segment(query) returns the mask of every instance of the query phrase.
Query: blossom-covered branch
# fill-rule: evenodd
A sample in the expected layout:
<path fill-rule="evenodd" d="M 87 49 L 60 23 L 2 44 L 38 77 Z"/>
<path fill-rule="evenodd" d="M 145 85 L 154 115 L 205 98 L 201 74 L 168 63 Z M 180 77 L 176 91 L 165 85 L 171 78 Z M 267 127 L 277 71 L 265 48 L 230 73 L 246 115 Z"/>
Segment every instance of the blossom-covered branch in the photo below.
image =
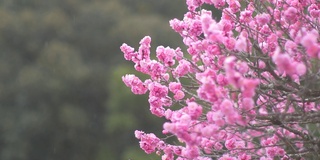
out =
<path fill-rule="evenodd" d="M 182 20 L 174 19 L 170 21 L 170 26 L 182 37 L 187 49 L 185 54 L 180 48 L 173 49 L 169 47 L 159 46 L 155 52 L 157 59 L 150 59 L 151 38 L 147 36 L 141 40 L 138 51 L 124 43 L 121 47 L 125 59 L 133 62 L 136 70 L 151 77 L 143 81 L 133 75 L 126 75 L 122 78 L 126 85 L 136 94 L 144 94 L 148 92 L 151 113 L 159 117 L 163 117 L 168 121 L 163 124 L 163 137 L 176 137 L 179 142 L 170 145 L 165 138 L 159 138 L 154 134 L 136 130 L 135 135 L 140 141 L 140 147 L 148 154 L 154 152 L 162 156 L 162 160 L 180 159 L 197 159 L 201 160 L 218 159 L 240 159 L 244 160 L 255 159 L 320 159 L 320 60 L 319 26 L 320 16 L 320 2 L 316 0 L 223 0 L 187 0 L 188 11 Z M 219 21 L 213 19 L 212 12 L 201 8 L 205 4 L 212 5 L 223 13 Z M 177 103 L 181 107 L 171 107 Z"/>

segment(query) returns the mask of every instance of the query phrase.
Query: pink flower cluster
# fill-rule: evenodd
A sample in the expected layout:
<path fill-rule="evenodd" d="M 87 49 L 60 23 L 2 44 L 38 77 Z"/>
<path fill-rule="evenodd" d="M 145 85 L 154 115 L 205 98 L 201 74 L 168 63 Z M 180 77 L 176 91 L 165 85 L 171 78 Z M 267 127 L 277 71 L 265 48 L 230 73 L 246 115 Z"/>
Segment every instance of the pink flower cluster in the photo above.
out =
<path fill-rule="evenodd" d="M 145 94 L 147 92 L 147 88 L 139 78 L 134 75 L 130 74 L 131 75 L 126 75 L 122 77 L 122 79 L 126 86 L 131 88 L 131 91 L 135 94 Z"/>
<path fill-rule="evenodd" d="M 187 55 L 179 48 L 173 49 L 169 47 L 159 46 L 155 52 L 157 60 L 150 59 L 151 38 L 147 36 L 141 40 L 138 51 L 124 43 L 121 47 L 125 59 L 133 62 L 136 70 L 150 76 L 148 80 L 143 81 L 131 74 L 121 77 L 126 86 L 130 87 L 134 94 L 144 94 L 148 92 L 151 113 L 159 117 L 163 117 L 167 120 L 163 125 L 164 138 L 158 138 L 155 134 L 136 131 L 135 135 L 140 141 L 140 147 L 148 154 L 155 152 L 165 160 L 207 160 L 211 159 L 228 160 L 239 159 L 243 160 L 258 159 L 298 159 L 320 157 L 319 152 L 313 147 L 320 144 L 320 138 L 315 136 L 316 131 L 311 125 L 320 123 L 320 87 L 318 87 L 320 79 L 320 44 L 319 40 L 320 4 L 317 0 L 271 0 L 251 1 L 229 0 L 187 0 L 188 11 L 182 20 L 174 19 L 170 21 L 170 25 L 183 39 Z M 211 5 L 223 12 L 220 21 L 214 19 L 211 11 L 202 9 L 203 4 Z M 176 137 L 179 142 L 171 144 L 165 141 L 172 136 Z"/>

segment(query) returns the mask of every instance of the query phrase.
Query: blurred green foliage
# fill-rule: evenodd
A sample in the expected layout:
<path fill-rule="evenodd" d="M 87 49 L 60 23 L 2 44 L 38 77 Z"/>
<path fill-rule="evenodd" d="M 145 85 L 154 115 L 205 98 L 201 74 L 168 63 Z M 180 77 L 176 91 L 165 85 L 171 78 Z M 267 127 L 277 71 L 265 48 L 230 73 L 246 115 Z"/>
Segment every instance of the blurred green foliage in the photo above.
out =
<path fill-rule="evenodd" d="M 156 1 L 148 0 L 9 0 L 0 0 L 0 147 L 0 160 L 71 160 L 150 159 L 158 159 L 154 156 L 148 156 L 140 150 L 138 142 L 134 137 L 134 130 L 139 129 L 151 132 L 160 132 L 161 120 L 150 115 L 146 96 L 134 96 L 121 80 L 121 76 L 127 73 L 135 73 L 131 63 L 125 62 L 119 48 L 123 42 L 136 47 L 143 36 L 151 35 L 153 47 L 160 45 L 181 46 L 181 38 L 170 29 L 168 20 L 174 17 L 183 17 L 185 5 L 183 0 L 172 1 L 166 0 Z"/>

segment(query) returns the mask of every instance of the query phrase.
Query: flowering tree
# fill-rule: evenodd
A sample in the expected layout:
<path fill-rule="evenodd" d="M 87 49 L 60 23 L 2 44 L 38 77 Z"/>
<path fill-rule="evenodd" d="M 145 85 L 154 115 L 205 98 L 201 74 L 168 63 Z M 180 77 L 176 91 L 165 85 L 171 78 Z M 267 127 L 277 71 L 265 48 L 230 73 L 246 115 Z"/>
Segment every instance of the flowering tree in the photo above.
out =
<path fill-rule="evenodd" d="M 125 59 L 134 62 L 134 66 L 137 71 L 150 75 L 150 79 L 142 80 L 130 74 L 121 78 L 134 94 L 144 94 L 148 92 L 151 113 L 159 117 L 163 117 L 168 121 L 163 124 L 163 138 L 159 138 L 154 134 L 136 130 L 135 135 L 140 141 L 140 147 L 148 154 L 155 152 L 161 156 L 163 160 L 177 159 L 181 160 L 192 159 L 204 160 L 215 159 L 239 159 L 243 160 L 256 159 L 320 159 L 320 57 L 320 45 L 319 40 L 320 24 L 320 2 L 315 0 L 187 0 L 188 11 L 182 20 L 174 19 L 170 21 L 170 25 L 176 32 L 180 34 L 188 50 L 184 54 L 180 48 L 173 49 L 169 47 L 158 46 L 156 52 L 157 61 L 150 58 L 150 48 L 151 38 L 147 36 L 141 40 L 138 52 L 126 44 L 121 46 Z M 211 11 L 205 10 L 200 7 L 204 4 L 212 5 L 223 12 L 220 21 L 214 20 Z M 176 142 L 172 143 L 172 139 L 176 138 Z"/>

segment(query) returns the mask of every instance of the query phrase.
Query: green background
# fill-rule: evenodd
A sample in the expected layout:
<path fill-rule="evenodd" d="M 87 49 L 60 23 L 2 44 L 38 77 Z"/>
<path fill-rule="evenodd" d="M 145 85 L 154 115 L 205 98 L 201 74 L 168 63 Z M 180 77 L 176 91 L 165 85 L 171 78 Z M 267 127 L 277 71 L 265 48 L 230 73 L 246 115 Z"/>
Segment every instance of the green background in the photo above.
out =
<path fill-rule="evenodd" d="M 138 129 L 148 132 L 160 133 L 163 119 L 156 118 L 150 114 L 146 95 L 142 96 L 133 95 L 120 79 L 123 74 L 136 73 L 133 69 L 133 64 L 125 61 L 119 48 L 123 42 L 137 48 L 140 39 L 147 35 L 152 37 L 153 54 L 156 46 L 161 45 L 174 47 L 183 46 L 181 37 L 170 28 L 169 20 L 175 18 L 182 19 L 186 9 L 185 0 L 23 0 L 0 0 L 0 160 L 124 160 L 161 159 L 153 155 L 149 156 L 139 149 L 138 141 L 134 137 L 134 130 Z"/>

